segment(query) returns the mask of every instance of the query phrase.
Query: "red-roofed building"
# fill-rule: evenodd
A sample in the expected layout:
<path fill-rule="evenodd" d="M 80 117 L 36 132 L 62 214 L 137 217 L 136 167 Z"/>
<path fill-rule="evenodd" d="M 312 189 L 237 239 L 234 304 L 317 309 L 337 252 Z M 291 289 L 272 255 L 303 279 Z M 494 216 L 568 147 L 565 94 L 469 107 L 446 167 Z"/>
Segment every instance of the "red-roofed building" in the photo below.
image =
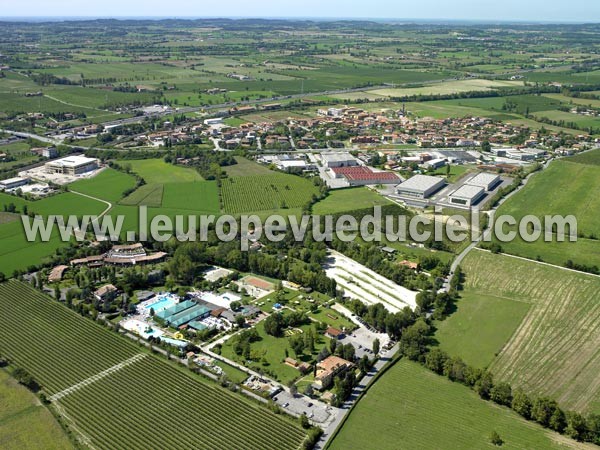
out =
<path fill-rule="evenodd" d="M 352 167 L 336 167 L 330 169 L 336 178 L 345 178 L 351 186 L 383 184 L 398 184 L 402 181 L 394 172 L 378 171 L 374 171 L 368 167 L 362 166 L 356 166 Z"/>

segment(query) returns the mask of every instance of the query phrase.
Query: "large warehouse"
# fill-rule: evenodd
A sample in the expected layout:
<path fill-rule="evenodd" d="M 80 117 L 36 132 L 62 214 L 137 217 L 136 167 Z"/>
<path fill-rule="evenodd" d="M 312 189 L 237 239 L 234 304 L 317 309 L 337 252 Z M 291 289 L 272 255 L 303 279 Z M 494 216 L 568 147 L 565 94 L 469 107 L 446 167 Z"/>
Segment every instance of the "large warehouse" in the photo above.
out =
<path fill-rule="evenodd" d="M 79 155 L 75 155 L 48 162 L 44 166 L 49 173 L 69 175 L 73 176 L 83 174 L 97 169 L 98 167 L 99 160 L 95 158 L 90 158 Z"/>
<path fill-rule="evenodd" d="M 463 185 L 449 196 L 449 200 L 451 204 L 461 206 L 470 207 L 474 205 L 485 196 L 485 191 L 482 187 L 476 186 L 467 185 Z"/>
<path fill-rule="evenodd" d="M 321 159 L 325 167 L 329 168 L 346 167 L 357 166 L 358 164 L 357 160 L 348 152 L 322 152 L 321 155 Z"/>
<path fill-rule="evenodd" d="M 424 175 L 416 175 L 397 186 L 396 191 L 398 195 L 406 197 L 425 199 L 431 196 L 445 186 L 446 182 L 444 178 Z"/>
<path fill-rule="evenodd" d="M 500 176 L 494 174 L 484 173 L 480 173 L 469 180 L 465 183 L 471 186 L 481 187 L 487 191 L 492 191 L 496 187 L 502 182 Z"/>

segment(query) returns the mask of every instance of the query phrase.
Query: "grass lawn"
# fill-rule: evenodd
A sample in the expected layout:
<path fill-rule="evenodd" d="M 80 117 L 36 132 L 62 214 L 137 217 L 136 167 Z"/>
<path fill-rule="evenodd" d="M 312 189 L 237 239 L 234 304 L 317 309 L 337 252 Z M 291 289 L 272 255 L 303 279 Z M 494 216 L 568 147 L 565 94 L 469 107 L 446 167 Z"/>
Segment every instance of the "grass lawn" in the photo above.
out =
<path fill-rule="evenodd" d="M 129 165 L 131 170 L 143 178 L 147 184 L 151 184 L 158 183 L 162 184 L 169 183 L 177 183 L 199 181 L 203 179 L 195 169 L 170 164 L 161 159 L 144 159 L 142 160 L 123 160 L 117 162 L 123 167 Z"/>
<path fill-rule="evenodd" d="M 443 167 L 436 169 L 431 175 L 442 176 L 447 179 L 449 183 L 453 183 L 457 181 L 462 175 L 469 171 L 470 167 L 469 166 L 452 164 L 450 166 L 450 172 L 448 177 L 446 177 L 447 173 L 447 168 Z"/>
<path fill-rule="evenodd" d="M 95 177 L 78 181 L 69 185 L 69 189 L 75 191 L 105 200 L 114 203 L 118 201 L 122 198 L 125 191 L 135 186 L 135 181 L 134 177 L 119 171 L 110 168 L 106 168 Z"/>
<path fill-rule="evenodd" d="M 538 425 L 526 421 L 511 410 L 480 399 L 475 392 L 466 387 L 448 380 L 412 362 L 403 359 L 382 376 L 353 409 L 340 432 L 327 448 L 332 450 L 376 448 L 380 450 L 393 449 L 413 449 L 477 450 L 498 448 L 490 443 L 490 434 L 495 430 L 504 441 L 502 448 L 519 450 L 579 448 L 592 448 L 563 437 Z"/>
<path fill-rule="evenodd" d="M 450 355 L 459 356 L 469 364 L 481 368 L 488 367 L 515 331 L 529 310 L 530 304 L 516 300 L 489 295 L 485 295 L 469 290 L 461 293 L 461 297 L 456 306 L 457 310 L 447 319 L 435 324 L 436 328 L 435 338 L 439 343 L 440 347 Z"/>
<path fill-rule="evenodd" d="M 216 181 L 199 181 L 191 183 L 170 183 L 164 185 L 164 192 L 162 202 L 162 206 L 166 208 L 195 211 L 199 213 L 202 212 L 212 214 L 218 214 L 220 210 L 218 192 L 218 187 Z"/>
<path fill-rule="evenodd" d="M 39 449 L 60 450 L 74 448 L 58 423 L 51 414 L 39 401 L 36 396 L 19 384 L 4 370 L 0 370 L 0 445 L 3 450 L 35 450 Z"/>
<path fill-rule="evenodd" d="M 526 215 L 531 214 L 541 219 L 546 215 L 573 215 L 577 220 L 577 230 L 587 236 L 600 236 L 600 223 L 597 219 L 600 215 L 600 203 L 597 198 L 596 193 L 600 187 L 600 167 L 595 165 L 581 164 L 569 158 L 553 162 L 545 171 L 534 175 L 526 187 L 501 206 L 497 214 L 510 214 L 518 220 Z M 543 235 L 542 240 L 531 243 L 516 239 L 508 243 L 500 243 L 504 251 L 533 259 L 539 257 L 544 261 L 563 266 L 569 258 L 575 262 L 588 265 L 600 265 L 600 257 L 598 253 L 600 241 L 580 239 L 576 242 L 543 242 Z M 597 157 L 593 152 L 581 155 L 580 161 L 591 161 Z"/>
<path fill-rule="evenodd" d="M 331 191 L 326 198 L 320 201 L 313 206 L 313 213 L 321 215 L 330 214 L 335 214 L 360 209 L 372 208 L 375 206 L 380 206 L 392 204 L 391 202 L 372 190 L 364 187 L 351 188 Z"/>
<path fill-rule="evenodd" d="M 55 253 L 57 249 L 66 245 L 60 239 L 56 226 L 48 242 L 42 242 L 39 238 L 34 242 L 28 242 L 24 230 L 21 219 L 7 223 L 0 224 L 0 271 L 7 275 L 11 275 L 15 269 L 25 269 L 31 265 L 36 265 L 44 261 L 44 259 Z M 27 205 L 28 210 L 45 217 L 52 214 L 65 216 L 72 215 L 98 215 L 107 207 L 102 203 L 73 193 L 68 192 L 36 201 L 28 201 L 0 192 L 0 205 L 14 203 L 19 213 L 23 212 L 23 206 Z"/>
<path fill-rule="evenodd" d="M 134 206 L 145 205 L 149 207 L 160 207 L 162 204 L 164 185 L 162 184 L 147 184 L 141 186 L 128 196 L 119 202 L 121 205 Z"/>
<path fill-rule="evenodd" d="M 261 339 L 251 344 L 251 352 L 256 355 L 255 361 L 248 361 L 244 360 L 243 356 L 239 356 L 233 351 L 231 339 L 224 343 L 222 349 L 222 356 L 245 365 L 254 370 L 261 370 L 271 375 L 276 380 L 285 384 L 300 377 L 301 373 L 296 369 L 283 363 L 285 356 L 285 351 L 287 348 L 289 356 L 294 357 L 294 353 L 289 347 L 288 337 L 275 337 L 267 334 L 264 329 L 264 320 L 256 324 L 256 329 Z M 315 353 L 309 356 L 306 351 L 303 356 L 295 359 L 303 361 L 310 361 L 315 358 L 324 345 L 326 345 L 329 339 L 322 335 L 315 334 Z M 314 325 L 309 324 L 298 327 L 305 332 Z"/>
<path fill-rule="evenodd" d="M 600 305 L 598 301 L 600 278 L 478 250 L 473 250 L 463 262 L 462 267 L 466 275 L 465 290 L 466 298 L 458 302 L 459 310 L 444 323 L 437 335 L 443 348 L 455 351 L 475 364 L 484 365 L 499 350 L 499 354 L 489 366 L 496 379 L 510 382 L 515 387 L 521 387 L 535 395 L 546 395 L 555 399 L 565 408 L 587 413 L 600 411 L 600 352 L 596 343 L 600 340 Z M 485 308 L 490 316 L 486 318 L 482 305 L 494 298 L 495 306 Z M 461 311 L 461 301 L 467 308 Z M 475 355 L 478 349 L 482 355 Z"/>
<path fill-rule="evenodd" d="M 565 161 L 582 164 L 600 166 L 600 149 L 593 150 L 570 157 L 566 158 Z"/>

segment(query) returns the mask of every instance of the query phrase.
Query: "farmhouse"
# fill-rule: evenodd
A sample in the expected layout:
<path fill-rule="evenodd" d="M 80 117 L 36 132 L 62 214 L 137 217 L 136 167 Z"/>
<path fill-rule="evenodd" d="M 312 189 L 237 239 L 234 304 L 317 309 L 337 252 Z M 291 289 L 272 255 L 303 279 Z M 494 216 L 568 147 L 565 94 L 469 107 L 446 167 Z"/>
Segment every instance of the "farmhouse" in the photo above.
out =
<path fill-rule="evenodd" d="M 21 186 L 27 185 L 29 183 L 29 179 L 24 177 L 15 177 L 13 178 L 12 178 L 0 181 L 0 190 L 6 190 L 15 189 Z"/>
<path fill-rule="evenodd" d="M 83 174 L 97 169 L 98 167 L 99 160 L 95 158 L 90 158 L 79 155 L 75 155 L 49 162 L 44 165 L 45 169 L 49 173 L 69 175 L 73 176 Z"/>
<path fill-rule="evenodd" d="M 469 207 L 475 204 L 485 196 L 485 191 L 482 187 L 476 186 L 467 185 L 463 185 L 449 196 L 449 202 L 455 205 L 465 206 Z"/>
<path fill-rule="evenodd" d="M 325 332 L 325 336 L 330 338 L 332 339 L 339 340 L 344 338 L 345 334 L 343 331 L 333 327 L 328 327 L 326 331 Z"/>
<path fill-rule="evenodd" d="M 350 153 L 346 152 L 325 152 L 321 154 L 321 159 L 325 167 L 329 168 L 348 167 L 357 166 L 358 162 Z"/>
<path fill-rule="evenodd" d="M 68 268 L 68 266 L 64 265 L 61 265 L 54 267 L 51 271 L 48 277 L 48 282 L 52 283 L 53 282 L 61 281 L 64 273 Z"/>
<path fill-rule="evenodd" d="M 471 186 L 481 187 L 487 191 L 491 191 L 502 182 L 500 176 L 494 174 L 484 173 L 480 173 L 465 183 Z"/>
<path fill-rule="evenodd" d="M 334 377 L 343 373 L 347 370 L 353 368 L 354 364 L 342 358 L 335 356 L 329 356 L 317 364 L 316 368 L 315 383 L 312 385 L 319 390 L 327 389 L 332 384 Z"/>
<path fill-rule="evenodd" d="M 94 292 L 95 298 L 100 301 L 105 301 L 113 299 L 118 291 L 118 290 L 113 284 L 108 284 L 103 286 Z"/>
<path fill-rule="evenodd" d="M 422 199 L 426 199 L 441 189 L 446 183 L 445 178 L 423 175 L 415 175 L 396 187 L 397 194 L 401 196 Z"/>

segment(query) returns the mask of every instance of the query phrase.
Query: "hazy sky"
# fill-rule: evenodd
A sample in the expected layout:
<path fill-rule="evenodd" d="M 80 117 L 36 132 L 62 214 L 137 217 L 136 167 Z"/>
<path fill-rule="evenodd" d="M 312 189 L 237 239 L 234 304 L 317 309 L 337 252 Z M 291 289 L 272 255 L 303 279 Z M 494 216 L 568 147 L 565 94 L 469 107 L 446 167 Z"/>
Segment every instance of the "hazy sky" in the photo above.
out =
<path fill-rule="evenodd" d="M 125 16 L 212 17 L 308 17 L 383 18 L 448 19 L 483 20 L 568 21 L 600 22 L 600 1 L 596 0 L 408 0 L 305 0 L 298 1 L 282 0 L 227 0 L 223 1 L 207 0 L 106 0 L 99 1 L 65 0 L 0 0 L 0 16 L 18 16 L 22 17 L 41 16 L 68 16 L 121 17 Z"/>

